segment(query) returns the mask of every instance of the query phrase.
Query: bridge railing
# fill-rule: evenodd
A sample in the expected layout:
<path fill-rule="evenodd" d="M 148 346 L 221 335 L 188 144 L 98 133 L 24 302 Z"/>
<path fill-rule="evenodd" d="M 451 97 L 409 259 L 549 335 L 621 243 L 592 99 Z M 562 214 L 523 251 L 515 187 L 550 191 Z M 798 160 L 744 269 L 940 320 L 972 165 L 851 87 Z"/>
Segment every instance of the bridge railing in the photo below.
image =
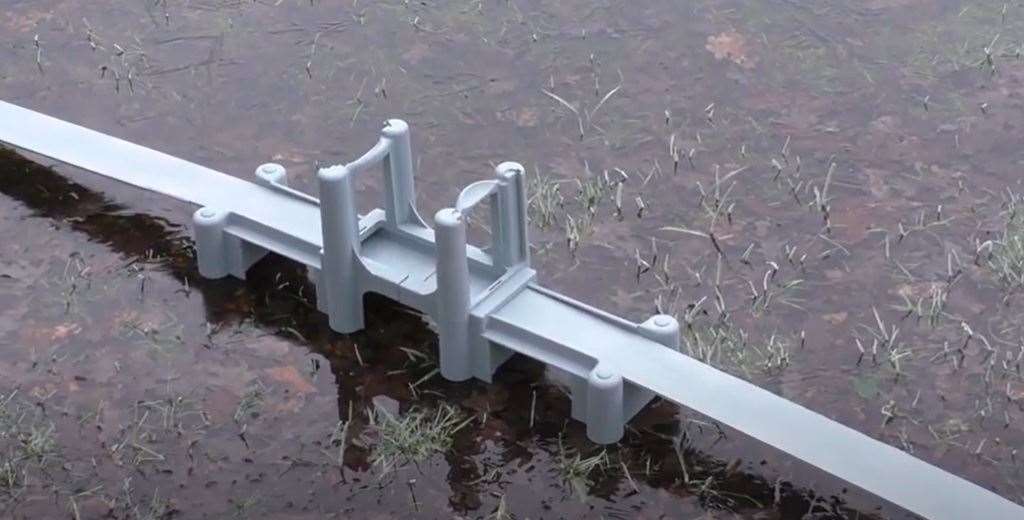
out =
<path fill-rule="evenodd" d="M 323 252 L 318 285 L 331 289 L 317 296 L 326 300 L 322 303 L 328 314 L 331 327 L 341 332 L 353 332 L 363 327 L 362 290 L 358 287 L 360 242 L 360 219 L 355 201 L 354 176 L 378 164 L 382 165 L 384 174 L 385 218 L 384 226 L 397 232 L 405 225 L 425 226 L 416 211 L 414 177 L 409 127 L 404 121 L 393 119 L 386 122 L 377 144 L 361 157 L 350 163 L 321 169 L 318 174 Z"/>

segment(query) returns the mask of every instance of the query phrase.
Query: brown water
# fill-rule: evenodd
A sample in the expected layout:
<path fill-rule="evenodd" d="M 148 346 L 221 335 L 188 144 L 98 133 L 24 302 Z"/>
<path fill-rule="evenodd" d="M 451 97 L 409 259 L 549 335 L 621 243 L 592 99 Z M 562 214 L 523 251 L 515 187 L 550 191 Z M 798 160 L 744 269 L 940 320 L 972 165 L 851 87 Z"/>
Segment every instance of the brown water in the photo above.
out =
<path fill-rule="evenodd" d="M 299 188 L 313 193 L 316 166 L 353 158 L 374 143 L 381 120 L 401 116 L 413 125 L 421 213 L 430 215 L 504 159 L 523 162 L 532 178 L 557 182 L 565 201 L 548 228 L 534 211 L 534 262 L 545 285 L 636 321 L 661 309 L 692 317 L 690 352 L 742 377 L 1021 503 L 1024 498 L 1018 451 L 1024 442 L 1021 295 L 1000 282 L 977 245 L 999 237 L 1009 218 L 1007 201 L 1021 191 L 1024 7 L 1016 2 L 927 0 L 700 2 L 466 1 L 460 2 L 198 1 L 79 2 L 0 0 L 0 98 L 246 178 L 262 161 L 282 162 Z M 496 518 L 507 512 L 515 518 L 903 518 L 909 515 L 757 442 L 662 402 L 644 410 L 580 493 L 558 469 L 566 454 L 598 455 L 579 424 L 567 420 L 569 400 L 536 363 L 515 359 L 497 374 L 495 384 L 450 384 L 433 374 L 436 338 L 416 314 L 382 298 L 369 297 L 367 330 L 347 337 L 330 332 L 299 266 L 276 257 L 259 262 L 246 281 L 203 281 L 197 276 L 185 228 L 192 208 L 65 167 L 44 168 L 6 151 L 0 159 L 0 387 L 5 397 L 0 490 L 5 518 Z M 449 402 L 472 420 L 444 453 L 385 474 L 371 464 L 375 446 L 365 411 L 380 394 L 398 400 L 403 412 Z M 574 183 L 621 177 L 625 171 L 621 218 L 615 215 L 614 188 L 603 190 L 590 218 Z M 354 409 L 341 465 L 331 434 Z M 585 225 L 577 247 L 566 247 L 566 214 Z M 365 207 L 379 199 L 378 178 L 363 185 Z M 637 278 L 636 250 L 650 263 L 658 250 L 656 267 Z M 662 229 L 667 226 L 714 233 L 721 255 L 708 238 Z M 815 188 L 828 199 L 828 220 L 815 201 Z M 729 318 L 716 306 L 716 285 Z"/>

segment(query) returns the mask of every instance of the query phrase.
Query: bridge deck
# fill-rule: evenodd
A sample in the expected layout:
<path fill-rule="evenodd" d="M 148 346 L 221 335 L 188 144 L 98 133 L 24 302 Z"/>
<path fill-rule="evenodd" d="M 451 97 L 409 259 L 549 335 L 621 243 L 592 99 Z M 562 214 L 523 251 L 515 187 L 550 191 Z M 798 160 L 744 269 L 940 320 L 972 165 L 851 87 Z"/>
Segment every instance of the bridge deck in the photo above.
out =
<path fill-rule="evenodd" d="M 989 518 L 1020 518 L 1020 507 L 980 487 L 926 463 L 905 452 L 874 439 L 750 383 L 730 375 L 637 334 L 634 324 L 536 286 L 528 287 L 491 315 L 485 337 L 517 352 L 561 368 L 578 367 L 574 372 L 584 377 L 600 361 L 622 375 L 623 379 L 648 389 L 673 402 L 699 412 L 863 488 L 927 518 L 968 519 L 985 510 Z"/>
<path fill-rule="evenodd" d="M 436 266 L 436 245 L 429 240 L 433 230 L 426 229 L 416 230 L 423 238 L 395 233 L 388 229 L 381 227 L 369 233 L 361 242 L 360 257 L 370 276 L 364 290 L 377 292 L 428 314 L 433 314 L 435 302 L 431 297 L 437 288 Z M 487 254 L 473 246 L 467 246 L 467 253 L 471 259 L 469 263 L 469 285 L 471 294 L 477 295 L 485 293 L 486 289 L 500 277 L 494 269 L 483 262 Z"/>
<path fill-rule="evenodd" d="M 314 204 L 264 188 L 256 184 L 138 145 L 11 104 L 0 101 L 0 140 L 14 146 L 138 187 L 202 206 L 229 210 L 240 219 L 273 231 L 281 237 L 292 237 L 305 245 L 302 249 L 318 253 L 322 245 L 321 225 L 319 208 Z M 309 264 L 305 256 L 294 260 Z"/>

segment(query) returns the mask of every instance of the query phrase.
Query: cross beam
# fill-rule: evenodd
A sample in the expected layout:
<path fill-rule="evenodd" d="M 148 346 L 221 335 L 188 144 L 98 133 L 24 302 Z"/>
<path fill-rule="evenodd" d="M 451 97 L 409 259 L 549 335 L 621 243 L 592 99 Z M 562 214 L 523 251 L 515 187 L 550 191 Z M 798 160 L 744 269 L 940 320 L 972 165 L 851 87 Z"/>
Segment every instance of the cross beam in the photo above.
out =
<path fill-rule="evenodd" d="M 588 438 L 598 443 L 617 443 L 631 417 L 657 396 L 704 414 L 919 515 L 936 520 L 1024 518 L 1024 508 L 996 494 L 745 381 L 715 369 L 680 352 L 680 324 L 670 315 L 656 315 L 641 323 L 630 322 L 539 286 L 530 265 L 524 168 L 514 162 L 498 165 L 493 178 L 472 184 L 462 192 L 453 206 L 437 212 L 430 227 L 416 212 L 413 167 L 408 124 L 399 120 L 387 121 L 375 146 L 358 160 L 318 171 L 320 200 L 288 187 L 286 169 L 273 163 L 258 167 L 255 184 L 51 117 L 0 101 L 0 142 L 200 206 L 192 218 L 200 272 L 205 278 L 244 277 L 247 269 L 270 250 L 306 265 L 316 282 L 318 308 L 329 316 L 330 327 L 345 334 L 363 328 L 363 293 L 375 291 L 426 313 L 438 323 L 442 377 L 456 381 L 477 378 L 488 382 L 503 362 L 517 352 L 545 363 L 571 389 L 572 417 L 586 423 Z M 360 216 L 356 211 L 353 178 L 378 165 L 384 174 L 385 206 Z M 487 250 L 466 244 L 466 216 L 483 201 L 490 205 L 492 244 Z"/>

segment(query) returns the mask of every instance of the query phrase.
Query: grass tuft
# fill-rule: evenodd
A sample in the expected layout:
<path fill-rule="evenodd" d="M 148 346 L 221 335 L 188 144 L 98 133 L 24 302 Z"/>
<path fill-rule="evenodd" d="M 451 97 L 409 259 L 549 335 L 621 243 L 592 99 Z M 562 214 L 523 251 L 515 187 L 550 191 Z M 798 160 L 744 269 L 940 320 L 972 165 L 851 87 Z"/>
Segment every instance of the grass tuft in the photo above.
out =
<path fill-rule="evenodd" d="M 413 409 L 400 417 L 378 408 L 368 412 L 369 418 L 369 434 L 376 445 L 370 459 L 372 463 L 380 468 L 382 476 L 411 463 L 418 464 L 428 459 L 435 454 L 447 452 L 451 447 L 456 433 L 465 427 L 474 417 L 464 418 L 455 407 L 442 403 L 436 410 Z"/>
<path fill-rule="evenodd" d="M 588 491 L 594 482 L 591 476 L 594 470 L 607 468 L 609 464 L 609 459 L 605 450 L 591 457 L 584 458 L 578 451 L 566 448 L 559 436 L 558 453 L 555 462 L 556 469 L 563 481 L 573 488 L 580 500 L 585 500 Z"/>
<path fill-rule="evenodd" d="M 23 488 L 34 468 L 45 473 L 47 465 L 59 458 L 61 453 L 55 437 L 55 425 L 44 418 L 39 410 L 18 400 L 16 391 L 0 396 L 0 491 L 18 495 Z"/>
<path fill-rule="evenodd" d="M 998 240 L 993 241 L 991 253 L 988 258 L 988 266 L 999 279 L 1008 289 L 1013 290 L 1024 288 L 1024 215 L 1013 213 L 1008 220 L 1001 236 Z"/>
<path fill-rule="evenodd" d="M 529 199 L 529 215 L 531 223 L 543 230 L 549 228 L 558 223 L 558 212 L 564 209 L 565 202 L 560 190 L 558 181 L 539 174 L 531 178 L 528 192 L 532 195 Z"/>

